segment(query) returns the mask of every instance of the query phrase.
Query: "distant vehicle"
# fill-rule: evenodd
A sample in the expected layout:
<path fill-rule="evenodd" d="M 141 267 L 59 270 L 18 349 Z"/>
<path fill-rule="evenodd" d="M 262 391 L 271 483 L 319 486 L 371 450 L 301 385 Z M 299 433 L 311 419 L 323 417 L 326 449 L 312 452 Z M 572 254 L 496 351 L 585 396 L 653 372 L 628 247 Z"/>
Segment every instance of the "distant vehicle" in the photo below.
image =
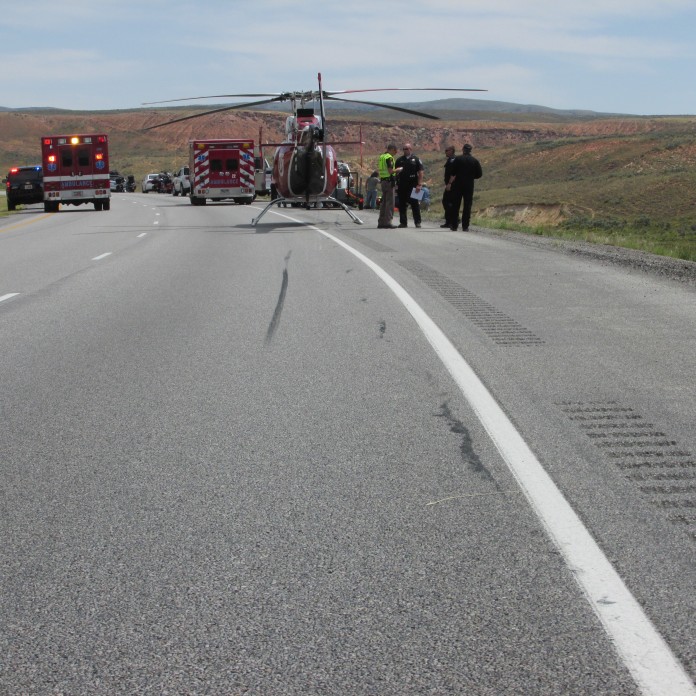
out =
<path fill-rule="evenodd" d="M 148 173 L 143 179 L 141 184 L 142 192 L 147 193 L 153 190 L 156 187 L 155 180 L 159 178 L 159 173 Z"/>
<path fill-rule="evenodd" d="M 44 208 L 46 212 L 58 212 L 60 204 L 69 205 L 93 204 L 96 211 L 110 210 L 110 198 L 108 138 L 105 134 L 47 135 L 41 138 L 42 162 L 44 177 Z"/>
<path fill-rule="evenodd" d="M 170 173 L 166 172 L 160 172 L 157 178 L 153 180 L 153 191 L 159 193 L 171 193 L 173 186 L 172 177 Z"/>
<path fill-rule="evenodd" d="M 189 166 L 192 178 L 190 200 L 193 205 L 203 205 L 209 200 L 217 201 L 231 199 L 240 204 L 249 204 L 255 199 L 254 140 L 225 139 L 189 140 Z"/>
<path fill-rule="evenodd" d="M 185 166 L 180 168 L 173 178 L 172 185 L 172 196 L 182 196 L 189 195 L 191 188 L 191 184 L 189 175 L 190 171 L 189 166 Z"/>
<path fill-rule="evenodd" d="M 39 203 L 43 202 L 44 193 L 43 188 L 43 177 L 42 168 L 39 164 L 35 166 L 29 166 L 15 167 L 11 168 L 3 182 L 6 186 L 7 206 L 9 211 L 15 210 L 17 205 Z"/>
<path fill-rule="evenodd" d="M 125 177 L 121 175 L 116 171 L 111 171 L 109 175 L 110 181 L 110 188 L 111 192 L 125 192 Z"/>
<path fill-rule="evenodd" d="M 362 210 L 363 208 L 363 197 L 354 189 L 355 181 L 348 164 L 339 160 L 337 163 L 339 176 L 334 194 L 334 197 L 338 203 L 351 207 L 357 207 Z"/>
<path fill-rule="evenodd" d="M 262 196 L 269 195 L 271 192 L 273 170 L 267 159 L 257 156 L 254 158 L 255 166 L 255 193 Z"/>

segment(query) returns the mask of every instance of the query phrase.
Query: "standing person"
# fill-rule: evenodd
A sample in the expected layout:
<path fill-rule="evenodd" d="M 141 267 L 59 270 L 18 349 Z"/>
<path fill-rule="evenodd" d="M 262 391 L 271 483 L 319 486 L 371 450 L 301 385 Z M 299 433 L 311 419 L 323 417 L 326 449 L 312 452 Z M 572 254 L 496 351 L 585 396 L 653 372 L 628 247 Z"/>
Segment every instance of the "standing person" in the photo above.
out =
<path fill-rule="evenodd" d="M 472 147 L 469 143 L 463 146 L 463 154 L 455 158 L 454 174 L 450 179 L 450 187 L 454 189 L 453 223 L 451 230 L 456 231 L 458 223 L 459 209 L 463 199 L 464 203 L 462 213 L 462 230 L 468 232 L 474 191 L 474 181 L 482 176 L 482 169 L 478 160 L 471 155 Z"/>
<path fill-rule="evenodd" d="M 410 143 L 406 143 L 403 148 L 403 155 L 396 160 L 396 165 L 400 172 L 397 179 L 398 204 L 400 219 L 399 228 L 407 228 L 407 210 L 409 205 L 411 206 L 415 227 L 421 228 L 420 200 L 410 196 L 414 191 L 420 194 L 424 175 L 424 166 L 420 159 L 412 153 L 412 147 Z"/>
<path fill-rule="evenodd" d="M 377 194 L 377 190 L 380 180 L 379 173 L 376 169 L 366 181 L 366 195 L 364 203 L 364 207 L 370 209 L 376 209 Z"/>
<path fill-rule="evenodd" d="M 378 228 L 394 229 L 396 226 L 392 224 L 394 212 L 394 202 L 396 175 L 401 171 L 396 168 L 394 156 L 397 151 L 396 145 L 391 143 L 386 146 L 386 152 L 380 156 L 378 171 L 382 195 L 378 220 Z"/>
<path fill-rule="evenodd" d="M 446 160 L 444 166 L 444 181 L 445 187 L 442 198 L 445 222 L 439 227 L 448 228 L 457 227 L 458 221 L 458 214 L 453 215 L 454 205 L 454 192 L 449 180 L 454 177 L 455 154 L 455 150 L 454 146 L 447 146 L 445 149 Z"/>

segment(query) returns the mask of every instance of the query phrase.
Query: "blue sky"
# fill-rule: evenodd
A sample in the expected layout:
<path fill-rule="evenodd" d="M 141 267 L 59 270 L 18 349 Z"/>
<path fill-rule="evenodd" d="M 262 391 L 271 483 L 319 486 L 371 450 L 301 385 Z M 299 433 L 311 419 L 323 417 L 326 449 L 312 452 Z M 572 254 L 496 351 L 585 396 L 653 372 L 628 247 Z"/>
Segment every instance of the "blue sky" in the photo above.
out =
<path fill-rule="evenodd" d="M 142 102 L 212 94 L 253 93 L 315 89 L 317 72 L 322 72 L 325 90 L 391 87 L 486 87 L 488 93 L 461 96 L 561 108 L 636 114 L 696 114 L 696 41 L 692 38 L 696 20 L 696 0 L 420 0 L 387 0 L 302 3 L 282 0 L 140 0 L 28 0 L 22 3 L 12 0 L 0 12 L 0 107 L 44 106 L 101 110 L 139 107 Z M 435 92 L 389 92 L 362 96 L 373 101 L 422 101 L 454 95 Z M 212 99 L 211 104 L 235 100 Z"/>

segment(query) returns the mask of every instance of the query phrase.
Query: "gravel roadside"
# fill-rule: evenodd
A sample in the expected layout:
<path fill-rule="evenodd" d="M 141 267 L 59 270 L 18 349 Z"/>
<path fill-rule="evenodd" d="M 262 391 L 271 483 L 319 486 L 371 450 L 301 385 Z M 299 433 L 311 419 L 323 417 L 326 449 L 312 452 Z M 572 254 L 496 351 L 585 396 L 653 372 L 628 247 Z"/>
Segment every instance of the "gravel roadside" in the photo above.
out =
<path fill-rule="evenodd" d="M 696 287 L 696 262 L 660 256 L 636 250 L 586 242 L 571 241 L 558 238 L 537 236 L 511 231 L 472 226 L 472 230 L 484 234 L 503 237 L 524 244 L 555 250 L 563 253 L 581 255 L 605 263 L 618 265 Z"/>

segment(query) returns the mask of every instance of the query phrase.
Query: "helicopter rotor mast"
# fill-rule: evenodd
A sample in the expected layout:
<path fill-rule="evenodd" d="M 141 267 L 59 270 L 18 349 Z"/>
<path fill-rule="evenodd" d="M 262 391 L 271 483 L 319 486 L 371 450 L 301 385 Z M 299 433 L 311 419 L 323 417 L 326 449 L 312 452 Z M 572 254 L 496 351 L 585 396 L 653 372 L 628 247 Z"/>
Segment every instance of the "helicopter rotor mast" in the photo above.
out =
<path fill-rule="evenodd" d="M 318 73 L 318 81 L 319 101 L 320 109 L 321 131 L 321 138 L 322 146 L 321 144 L 322 160 L 322 171 L 326 172 L 326 156 L 327 148 L 326 144 L 327 140 L 327 131 L 325 117 L 323 95 L 321 76 L 321 73 Z"/>

